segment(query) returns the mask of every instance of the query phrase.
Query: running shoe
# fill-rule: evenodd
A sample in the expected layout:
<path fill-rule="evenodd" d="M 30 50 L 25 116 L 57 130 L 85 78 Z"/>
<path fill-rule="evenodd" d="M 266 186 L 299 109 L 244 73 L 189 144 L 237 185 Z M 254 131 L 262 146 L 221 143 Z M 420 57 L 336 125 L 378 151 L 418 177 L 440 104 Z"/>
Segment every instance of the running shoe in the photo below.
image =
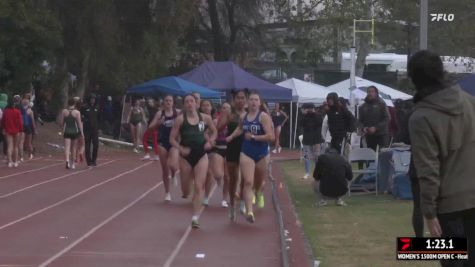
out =
<path fill-rule="evenodd" d="M 246 220 L 250 223 L 254 223 L 255 221 L 255 217 L 253 213 L 254 212 L 250 212 L 246 214 Z"/>
<path fill-rule="evenodd" d="M 155 161 L 159 161 L 159 159 L 160 161 L 159 156 L 155 155 L 157 156 L 154 156 L 151 160 Z"/>
<path fill-rule="evenodd" d="M 198 229 L 200 228 L 200 224 L 199 224 L 198 220 L 192 220 L 191 225 L 192 228 L 194 229 Z"/>
<path fill-rule="evenodd" d="M 65 165 L 66 169 L 70 169 L 70 165 L 68 161 L 66 161 L 66 167 Z"/>
<path fill-rule="evenodd" d="M 246 214 L 246 210 L 245 203 L 242 199 L 240 202 L 240 210 L 241 214 Z"/>
<path fill-rule="evenodd" d="M 277 153 L 277 149 L 273 149 L 275 150 L 272 150 L 272 153 L 276 154 Z"/>
<path fill-rule="evenodd" d="M 209 206 L 209 199 L 208 198 L 204 198 L 202 201 L 202 204 L 205 206 Z"/>
<path fill-rule="evenodd" d="M 20 165 L 19 164 L 18 162 L 14 162 L 13 166 L 16 168 Z"/>
<path fill-rule="evenodd" d="M 8 164 L 8 168 L 12 168 L 14 166 L 13 162 L 9 162 Z"/>
<path fill-rule="evenodd" d="M 72 163 L 71 165 L 71 169 L 73 169 L 74 171 L 75 167 L 75 163 Z"/>
<path fill-rule="evenodd" d="M 236 220 L 236 210 L 233 204 L 232 206 L 230 206 L 228 211 L 229 213 L 229 219 L 233 222 L 237 221 Z"/>
<path fill-rule="evenodd" d="M 256 193 L 257 197 L 257 204 L 258 208 L 264 208 L 265 204 L 264 196 L 262 192 L 258 192 Z"/>
<path fill-rule="evenodd" d="M 226 200 L 222 200 L 221 205 L 221 207 L 226 208 L 230 207 L 229 206 Z"/>
<path fill-rule="evenodd" d="M 166 193 L 165 197 L 165 201 L 168 202 L 172 201 L 171 200 L 171 194 L 170 193 Z"/>
<path fill-rule="evenodd" d="M 277 151 L 279 153 L 281 153 L 282 147 L 279 147 Z"/>
<path fill-rule="evenodd" d="M 252 200 L 252 204 L 255 205 L 256 203 L 256 195 L 254 192 Z"/>
<path fill-rule="evenodd" d="M 151 155 L 147 154 L 142 158 L 143 161 L 148 160 L 150 160 L 150 156 Z"/>
<path fill-rule="evenodd" d="M 341 199 L 337 199 L 336 201 L 336 205 L 339 206 L 347 206 L 347 204 Z"/>
<path fill-rule="evenodd" d="M 133 151 L 135 153 L 139 153 L 138 149 L 136 148 L 134 148 Z"/>
<path fill-rule="evenodd" d="M 303 177 L 303 179 L 308 179 L 310 176 L 309 172 L 308 174 L 307 172 Z"/>
<path fill-rule="evenodd" d="M 22 156 L 20 159 L 20 162 L 24 162 L 24 158 Z"/>

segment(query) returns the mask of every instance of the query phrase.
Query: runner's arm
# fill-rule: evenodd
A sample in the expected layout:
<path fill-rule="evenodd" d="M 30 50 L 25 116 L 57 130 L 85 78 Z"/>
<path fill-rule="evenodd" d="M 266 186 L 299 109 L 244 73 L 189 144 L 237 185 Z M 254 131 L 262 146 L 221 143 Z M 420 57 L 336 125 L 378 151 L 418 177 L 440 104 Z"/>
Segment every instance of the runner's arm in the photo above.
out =
<path fill-rule="evenodd" d="M 180 151 L 181 151 L 181 147 L 178 142 L 177 139 L 179 136 L 179 131 L 182 126 L 183 122 L 183 115 L 181 115 L 177 117 L 171 130 L 170 135 L 169 141 L 172 146 Z"/>
<path fill-rule="evenodd" d="M 213 121 L 211 117 L 207 115 L 205 115 L 205 122 L 208 127 L 208 142 L 212 145 L 214 145 L 215 141 L 217 137 L 217 130 Z"/>
<path fill-rule="evenodd" d="M 254 140 L 258 141 L 269 142 L 274 142 L 275 138 L 275 135 L 273 130 L 272 129 L 272 121 L 269 115 L 265 113 L 261 113 L 260 120 L 262 125 L 264 129 L 265 134 L 263 135 L 258 135 L 254 136 Z"/>

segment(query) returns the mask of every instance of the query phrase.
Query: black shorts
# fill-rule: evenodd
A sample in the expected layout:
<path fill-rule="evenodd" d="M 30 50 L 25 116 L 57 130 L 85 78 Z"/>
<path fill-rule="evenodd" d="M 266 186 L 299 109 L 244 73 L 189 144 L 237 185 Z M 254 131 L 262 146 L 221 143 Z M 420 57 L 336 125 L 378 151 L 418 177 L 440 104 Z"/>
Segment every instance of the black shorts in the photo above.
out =
<path fill-rule="evenodd" d="M 228 143 L 226 151 L 226 161 L 228 162 L 232 162 L 239 163 L 239 161 L 241 149 L 243 138 L 243 136 L 239 136 L 241 137 L 236 138 L 229 143 Z"/>
<path fill-rule="evenodd" d="M 33 134 L 33 127 L 30 125 L 24 125 L 23 127 L 23 131 L 26 135 L 30 135 Z"/>
<path fill-rule="evenodd" d="M 64 138 L 67 139 L 75 140 L 75 139 L 79 138 L 80 134 L 78 133 L 74 134 L 64 134 Z"/>
<path fill-rule="evenodd" d="M 218 154 L 224 158 L 226 158 L 226 150 L 228 149 L 224 148 L 219 148 L 215 147 L 212 149 L 212 153 L 214 153 Z"/>
<path fill-rule="evenodd" d="M 183 158 L 190 164 L 190 165 L 193 169 L 196 165 L 206 153 L 206 152 L 203 147 L 194 147 L 196 148 L 191 148 L 190 154 Z"/>

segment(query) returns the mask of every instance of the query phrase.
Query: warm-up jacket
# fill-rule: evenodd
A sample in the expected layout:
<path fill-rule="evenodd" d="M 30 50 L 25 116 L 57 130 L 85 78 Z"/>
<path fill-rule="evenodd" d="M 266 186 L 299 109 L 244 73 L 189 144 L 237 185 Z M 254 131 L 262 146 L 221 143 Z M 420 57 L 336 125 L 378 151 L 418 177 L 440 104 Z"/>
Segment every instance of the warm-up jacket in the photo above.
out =
<path fill-rule="evenodd" d="M 378 99 L 370 100 L 366 99 L 364 104 L 359 108 L 359 122 L 361 128 L 366 127 L 375 127 L 376 131 L 373 135 L 379 136 L 384 135 L 388 135 L 389 126 L 388 128 L 389 118 L 387 108 L 385 103 L 382 99 Z"/>
<path fill-rule="evenodd" d="M 315 180 L 320 182 L 319 188 L 321 193 L 325 196 L 330 197 L 340 197 L 346 194 L 348 190 L 348 183 L 352 178 L 352 171 L 351 166 L 346 159 L 342 157 L 339 153 L 335 152 L 330 152 L 322 155 L 318 157 L 318 161 L 314 170 L 313 176 Z"/>
<path fill-rule="evenodd" d="M 475 208 L 475 165 L 473 160 L 475 155 L 475 98 L 464 92 L 457 85 L 433 93 L 423 98 L 416 103 L 415 109 L 409 121 L 409 128 L 414 162 L 421 189 L 421 206 L 424 216 L 429 219 L 434 218 L 438 214 L 448 213 Z"/>
<path fill-rule="evenodd" d="M 315 112 L 303 114 L 299 121 L 299 124 L 302 130 L 303 136 L 303 142 L 302 140 L 303 145 L 311 145 L 320 144 L 324 142 L 322 135 L 323 114 Z"/>

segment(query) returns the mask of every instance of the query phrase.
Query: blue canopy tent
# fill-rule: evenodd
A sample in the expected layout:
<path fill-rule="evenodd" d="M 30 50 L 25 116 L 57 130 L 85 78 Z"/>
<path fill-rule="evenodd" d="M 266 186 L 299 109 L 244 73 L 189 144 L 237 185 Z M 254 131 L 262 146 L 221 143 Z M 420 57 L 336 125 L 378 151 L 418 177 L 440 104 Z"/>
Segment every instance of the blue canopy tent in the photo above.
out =
<path fill-rule="evenodd" d="M 292 99 L 292 90 L 288 88 L 282 87 L 271 83 L 257 77 L 247 72 L 232 62 L 206 62 L 189 72 L 183 74 L 178 77 L 180 77 L 191 82 L 205 86 L 211 89 L 226 91 L 234 89 L 240 89 L 247 88 L 251 90 L 256 90 L 265 101 L 286 101 L 290 102 Z"/>
<path fill-rule="evenodd" d="M 475 74 L 468 74 L 461 78 L 458 82 L 459 86 L 465 91 L 470 94 L 475 96 Z"/>
<path fill-rule="evenodd" d="M 268 101 L 273 101 L 290 102 L 291 104 L 290 112 L 291 122 L 290 128 L 292 128 L 292 90 L 288 88 L 282 87 L 271 83 L 257 77 L 247 72 L 229 60 L 228 62 L 206 62 L 194 69 L 179 76 L 189 81 L 205 86 L 209 88 L 223 91 L 227 91 L 235 89 L 242 89 L 246 88 L 257 91 L 262 99 Z M 289 140 L 292 140 L 292 131 L 290 130 L 289 137 Z"/>
<path fill-rule="evenodd" d="M 169 94 L 173 95 L 182 96 L 195 92 L 199 93 L 202 98 L 219 98 L 223 95 L 217 91 L 211 90 L 205 87 L 185 80 L 175 76 L 170 76 L 162 78 L 148 81 L 142 84 L 133 87 L 128 90 L 126 94 L 134 94 L 144 96 L 158 96 L 162 94 Z"/>

